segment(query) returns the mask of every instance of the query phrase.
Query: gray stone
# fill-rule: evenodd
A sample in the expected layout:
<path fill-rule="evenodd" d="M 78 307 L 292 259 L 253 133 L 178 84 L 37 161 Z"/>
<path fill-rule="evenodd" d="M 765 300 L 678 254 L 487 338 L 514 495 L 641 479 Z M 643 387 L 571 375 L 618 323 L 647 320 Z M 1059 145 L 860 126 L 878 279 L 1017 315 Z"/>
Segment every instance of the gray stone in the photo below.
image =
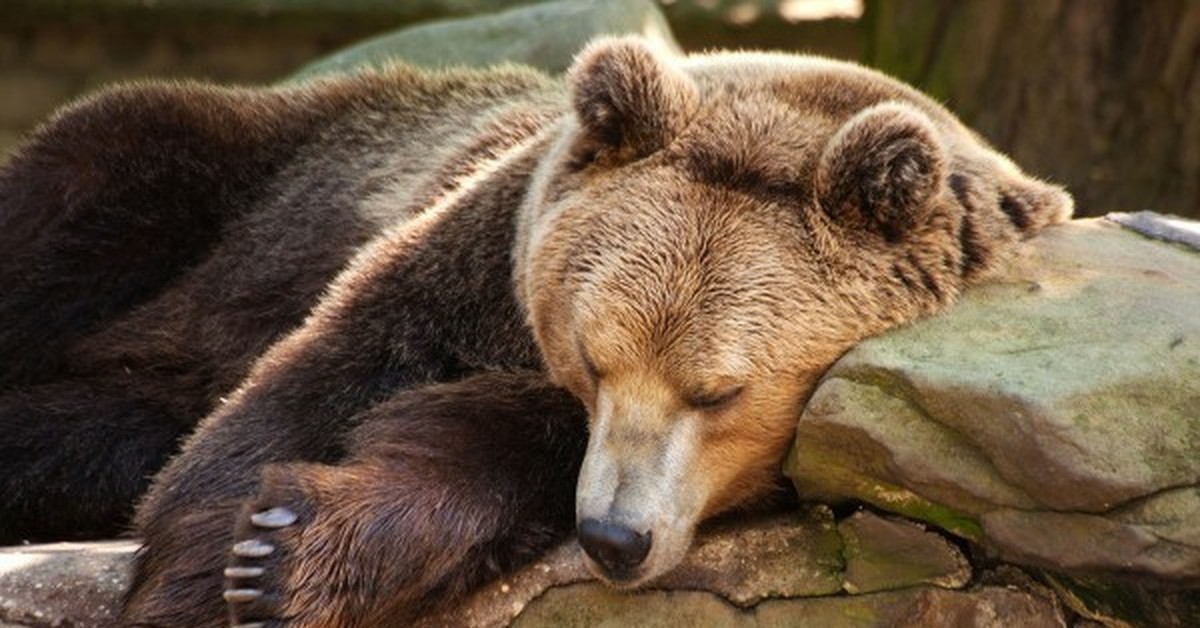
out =
<path fill-rule="evenodd" d="M 1120 567 L 1167 581 L 1192 584 L 1200 587 L 1200 513 L 1200 488 L 1190 487 L 1163 492 L 1105 516 L 1082 513 L 1066 513 L 1004 509 L 985 513 L 982 517 L 983 531 L 990 545 L 997 549 L 1002 557 L 1023 564 L 1070 572 L 1086 572 Z M 1084 552 L 1078 551 L 1081 546 L 1089 549 Z"/>
<path fill-rule="evenodd" d="M 953 591 L 924 587 L 854 596 L 783 599 L 766 600 L 749 609 L 740 609 L 709 593 L 696 591 L 647 591 L 629 594 L 618 592 L 591 582 L 553 589 L 532 603 L 512 625 L 517 628 L 582 628 L 628 626 L 655 627 L 702 626 L 706 628 L 820 628 L 835 627 L 874 628 L 950 626 L 1058 628 L 1066 625 L 1062 613 L 1054 603 L 1030 592 L 999 587 L 984 587 L 971 591 Z"/>
<path fill-rule="evenodd" d="M 684 603 L 690 600 L 703 607 L 711 603 L 732 608 L 751 606 L 767 599 L 833 595 L 842 591 L 843 545 L 830 511 L 823 507 L 814 507 L 799 513 L 722 526 L 700 536 L 680 567 L 654 583 L 655 588 L 671 592 L 667 597 Z M 425 626 L 456 625 L 478 627 L 504 627 L 533 602 L 559 590 L 584 591 L 586 599 L 623 599 L 607 587 L 594 581 L 576 544 L 572 542 L 547 555 L 543 560 L 478 591 L 464 604 L 444 615 L 425 619 Z M 698 598 L 691 593 L 703 591 Z"/>
<path fill-rule="evenodd" d="M 1133 213 L 1108 213 L 1104 218 L 1149 237 L 1169 242 L 1179 243 L 1195 249 L 1200 249 L 1200 225 L 1195 221 L 1176 216 L 1166 215 L 1150 211 L 1142 211 Z"/>
<path fill-rule="evenodd" d="M 786 515 L 752 523 L 743 521 L 727 524 L 700 537 L 681 566 L 653 583 L 656 588 L 684 590 L 702 590 L 716 594 L 738 607 L 750 606 L 764 599 L 801 597 L 836 594 L 843 586 L 844 542 L 828 508 L 819 505 L 793 515 Z"/>
<path fill-rule="evenodd" d="M 831 369 L 805 410 L 787 467 L 802 494 L 836 498 L 863 498 L 879 506 L 934 521 L 939 515 L 920 511 L 939 506 L 962 516 L 963 522 L 943 521 L 949 529 L 968 528 L 977 516 L 1002 508 L 1102 513 L 1170 488 L 1200 483 L 1200 315 L 1200 257 L 1176 247 L 1157 244 L 1101 221 L 1088 220 L 1050 229 L 996 282 L 974 289 L 950 312 L 860 344 Z"/>
<path fill-rule="evenodd" d="M 563 72 L 569 66 L 575 54 L 590 40 L 601 35 L 641 34 L 657 41 L 671 51 L 679 50 L 668 25 L 656 6 L 648 0 L 586 0 L 548 3 L 483 16 L 434 22 L 411 27 L 372 39 L 317 61 L 301 69 L 291 80 L 304 80 L 323 75 L 386 66 L 389 62 L 402 61 L 428 67 L 466 66 L 483 67 L 509 62 L 528 65 L 553 73 Z"/>
<path fill-rule="evenodd" d="M 122 593 L 127 584 L 127 567 L 138 545 L 131 540 L 87 543 L 62 543 L 0 548 L 0 625 L 33 626 L 70 626 L 80 628 L 107 626 L 113 623 Z"/>
<path fill-rule="evenodd" d="M 894 625 L 907 627 L 966 626 L 982 628 L 1006 628 L 1014 626 L 1025 628 L 1065 628 L 1066 622 L 1058 605 L 1033 593 L 997 587 L 982 587 L 974 591 L 963 592 L 934 589 L 923 591 Z"/>
<path fill-rule="evenodd" d="M 845 576 L 843 587 L 848 593 L 857 594 L 897 589 L 926 584 L 947 588 L 961 588 L 970 580 L 972 571 L 969 563 L 959 550 L 944 537 L 910 521 L 881 517 L 868 512 L 858 512 L 837 525 L 844 542 Z"/>
<path fill-rule="evenodd" d="M 1155 587 L 1176 591 L 1200 585 L 1200 306 L 1200 255 L 1188 248 L 1154 241 L 1104 220 L 1081 220 L 1045 231 L 992 282 L 969 291 L 951 311 L 867 341 L 850 351 L 829 371 L 805 409 L 785 468 L 803 497 L 836 501 L 854 499 L 929 522 L 986 546 L 1006 560 L 1092 580 L 1127 595 L 1131 577 L 1153 598 Z M 1200 230 L 1195 222 L 1175 226 Z"/>

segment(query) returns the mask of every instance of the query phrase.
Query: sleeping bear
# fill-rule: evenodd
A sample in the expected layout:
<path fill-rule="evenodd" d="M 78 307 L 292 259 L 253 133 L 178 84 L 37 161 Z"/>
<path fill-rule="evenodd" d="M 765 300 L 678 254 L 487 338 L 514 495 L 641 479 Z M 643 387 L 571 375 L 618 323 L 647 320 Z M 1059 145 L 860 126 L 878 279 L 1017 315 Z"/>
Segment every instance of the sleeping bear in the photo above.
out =
<path fill-rule="evenodd" d="M 66 108 L 33 135 L 0 170 L 0 494 L 3 537 L 103 535 L 117 529 L 157 468 L 166 465 L 138 504 L 134 528 L 144 540 L 121 621 L 144 626 L 404 626 L 576 534 L 596 575 L 617 587 L 638 587 L 677 566 L 705 518 L 770 498 L 800 410 L 824 369 L 858 340 L 943 309 L 1015 248 L 1016 241 L 1070 215 L 1072 200 L 1062 189 L 1027 176 L 930 99 L 878 73 L 851 64 L 800 56 L 732 52 L 675 58 L 636 38 L 601 39 L 583 50 L 563 82 L 520 68 L 423 72 L 405 66 L 277 88 L 233 89 L 191 84 L 144 84 L 115 88 Z"/>

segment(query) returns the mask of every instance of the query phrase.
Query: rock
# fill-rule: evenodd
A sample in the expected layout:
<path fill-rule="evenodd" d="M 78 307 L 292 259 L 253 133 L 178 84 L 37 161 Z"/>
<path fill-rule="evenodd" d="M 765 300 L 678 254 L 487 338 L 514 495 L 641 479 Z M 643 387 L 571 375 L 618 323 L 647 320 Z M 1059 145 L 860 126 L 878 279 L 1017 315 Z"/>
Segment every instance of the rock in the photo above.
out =
<path fill-rule="evenodd" d="M 637 626 L 878 626 L 917 625 L 929 617 L 1012 618 L 1033 626 L 1063 626 L 1060 607 L 1030 583 L 1009 581 L 943 597 L 929 583 L 944 587 L 961 587 L 970 579 L 970 569 L 960 551 L 940 536 L 911 523 L 859 512 L 836 526 L 830 509 L 818 505 L 794 514 L 749 521 L 726 522 L 703 534 L 680 568 L 653 583 L 651 589 L 624 594 L 591 579 L 573 542 L 544 560 L 482 590 L 464 605 L 440 617 L 428 618 L 423 625 L 512 626 L 530 627 Z M 838 595 L 844 590 L 864 592 L 854 596 Z M 895 591 L 866 593 L 888 588 Z"/>
<path fill-rule="evenodd" d="M 993 282 L 973 289 L 949 312 L 867 341 L 850 351 L 828 372 L 805 409 L 785 469 L 803 497 L 837 501 L 854 499 L 935 524 L 967 539 L 979 541 L 1006 560 L 1106 582 L 1118 576 L 1140 578 L 1168 589 L 1196 586 L 1200 578 L 1200 519 L 1196 496 L 1200 472 L 1200 255 L 1188 248 L 1153 241 L 1103 220 L 1083 220 L 1047 230 Z M 1180 229 L 1200 231 L 1198 224 L 1178 220 Z"/>
<path fill-rule="evenodd" d="M 79 628 L 111 625 L 119 606 L 120 597 L 127 584 L 127 567 L 139 544 L 131 540 L 85 543 L 62 543 L 0 548 L 0 625 L 48 627 L 67 626 Z"/>
<path fill-rule="evenodd" d="M 999 587 L 984 587 L 970 591 L 953 591 L 924 587 L 854 596 L 766 600 L 749 609 L 740 609 L 709 593 L 694 591 L 650 591 L 626 594 L 592 583 L 553 589 L 535 601 L 513 623 L 514 628 L 579 628 L 605 626 L 671 627 L 684 626 L 723 628 L 745 628 L 908 627 L 952 626 L 1058 628 L 1066 625 L 1062 614 L 1055 604 L 1029 592 Z"/>
<path fill-rule="evenodd" d="M 648 0 L 588 0 L 569 2 L 552 2 L 529 7 L 522 7 L 491 15 L 433 22 L 407 28 L 369 40 L 324 58 L 304 67 L 293 76 L 291 80 L 304 80 L 327 74 L 380 66 L 399 60 L 427 67 L 468 66 L 483 67 L 508 62 L 529 65 L 551 73 L 560 73 L 569 66 L 575 54 L 592 38 L 602 35 L 640 34 L 656 40 L 669 50 L 680 51 L 667 22 L 654 4 Z"/>
<path fill-rule="evenodd" d="M 969 593 L 931 589 L 922 592 L 895 625 L 918 627 L 943 626 L 966 626 L 1004 628 L 1011 626 L 1020 626 L 1024 628 L 1065 628 L 1066 624 L 1060 610 L 1051 602 L 1034 594 L 995 587 L 984 587 Z"/>
<path fill-rule="evenodd" d="M 982 517 L 984 533 L 989 542 L 1005 558 L 1022 564 L 1075 573 L 1086 573 L 1120 566 L 1124 569 L 1150 575 L 1158 579 L 1200 586 L 1200 486 L 1162 492 L 1104 516 L 1082 513 L 1066 513 L 1001 509 L 986 513 Z M 1079 553 L 1078 546 L 1088 547 L 1090 551 Z"/>
<path fill-rule="evenodd" d="M 701 535 L 681 566 L 655 583 L 656 588 L 679 592 L 703 591 L 704 597 L 732 607 L 752 606 L 765 599 L 834 595 L 843 589 L 843 543 L 828 507 L 813 507 L 796 513 L 755 520 L 719 525 Z M 594 581 L 575 542 L 570 542 L 541 561 L 482 589 L 463 605 L 442 616 L 427 619 L 423 625 L 436 626 L 451 624 L 478 627 L 505 626 L 532 602 L 558 590 L 586 583 L 580 590 L 591 596 L 619 595 Z M 690 593 L 677 599 L 689 599 Z"/>
<path fill-rule="evenodd" d="M 851 594 L 867 593 L 927 584 L 948 588 L 961 588 L 971 579 L 971 565 L 957 548 L 940 535 L 927 530 L 918 524 L 894 518 L 883 518 L 868 512 L 858 512 L 838 524 L 838 530 L 844 540 L 845 574 L 844 589 Z"/>
<path fill-rule="evenodd" d="M 1200 226 L 1194 221 L 1179 217 L 1165 215 L 1149 211 L 1141 211 L 1133 213 L 1109 213 L 1104 218 L 1149 237 L 1169 242 L 1181 243 L 1194 249 L 1200 249 Z"/>
<path fill-rule="evenodd" d="M 836 594 L 842 590 L 845 545 L 828 507 L 816 506 L 799 513 L 772 518 L 748 526 L 746 521 L 728 522 L 699 537 L 682 565 L 653 584 L 657 588 L 706 591 L 717 594 L 738 607 L 750 606 L 764 599 L 802 597 Z"/>

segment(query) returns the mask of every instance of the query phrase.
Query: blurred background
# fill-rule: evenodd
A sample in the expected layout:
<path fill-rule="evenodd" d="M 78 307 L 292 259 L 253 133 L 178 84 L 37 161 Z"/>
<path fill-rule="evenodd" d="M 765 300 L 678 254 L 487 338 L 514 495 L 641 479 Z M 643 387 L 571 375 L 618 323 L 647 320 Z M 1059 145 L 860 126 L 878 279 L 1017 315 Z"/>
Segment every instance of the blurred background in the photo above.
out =
<path fill-rule="evenodd" d="M 359 41 L 402 30 L 366 46 L 367 55 L 399 55 L 425 64 L 476 63 L 499 56 L 532 63 L 550 71 L 560 71 L 579 42 L 596 32 L 651 32 L 688 52 L 713 48 L 749 48 L 808 52 L 866 63 L 917 86 L 944 103 L 1032 173 L 1068 185 L 1077 198 L 1080 216 L 1146 209 L 1200 218 L 1200 0 L 777 0 L 582 0 L 542 6 L 527 0 L 1 0 L 0 15 L 0 156 L 60 105 L 107 83 L 149 78 L 192 78 L 235 84 L 269 84 L 304 75 L 360 64 L 362 59 L 345 53 L 308 65 Z"/>

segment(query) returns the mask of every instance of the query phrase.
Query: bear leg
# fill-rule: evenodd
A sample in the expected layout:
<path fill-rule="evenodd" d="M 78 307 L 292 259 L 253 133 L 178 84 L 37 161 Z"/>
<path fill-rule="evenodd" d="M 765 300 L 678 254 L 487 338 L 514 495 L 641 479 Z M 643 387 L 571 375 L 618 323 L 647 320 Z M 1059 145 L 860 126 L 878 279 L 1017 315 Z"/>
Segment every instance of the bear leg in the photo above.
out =
<path fill-rule="evenodd" d="M 247 502 L 236 522 L 224 590 L 234 624 L 308 626 L 397 626 L 458 600 L 483 583 L 532 560 L 564 538 L 574 527 L 574 486 L 586 443 L 585 416 L 578 402 L 537 375 L 490 374 L 404 392 L 368 412 L 355 437 L 357 446 L 350 460 L 340 465 L 306 464 L 270 465 L 263 470 L 258 495 Z"/>

